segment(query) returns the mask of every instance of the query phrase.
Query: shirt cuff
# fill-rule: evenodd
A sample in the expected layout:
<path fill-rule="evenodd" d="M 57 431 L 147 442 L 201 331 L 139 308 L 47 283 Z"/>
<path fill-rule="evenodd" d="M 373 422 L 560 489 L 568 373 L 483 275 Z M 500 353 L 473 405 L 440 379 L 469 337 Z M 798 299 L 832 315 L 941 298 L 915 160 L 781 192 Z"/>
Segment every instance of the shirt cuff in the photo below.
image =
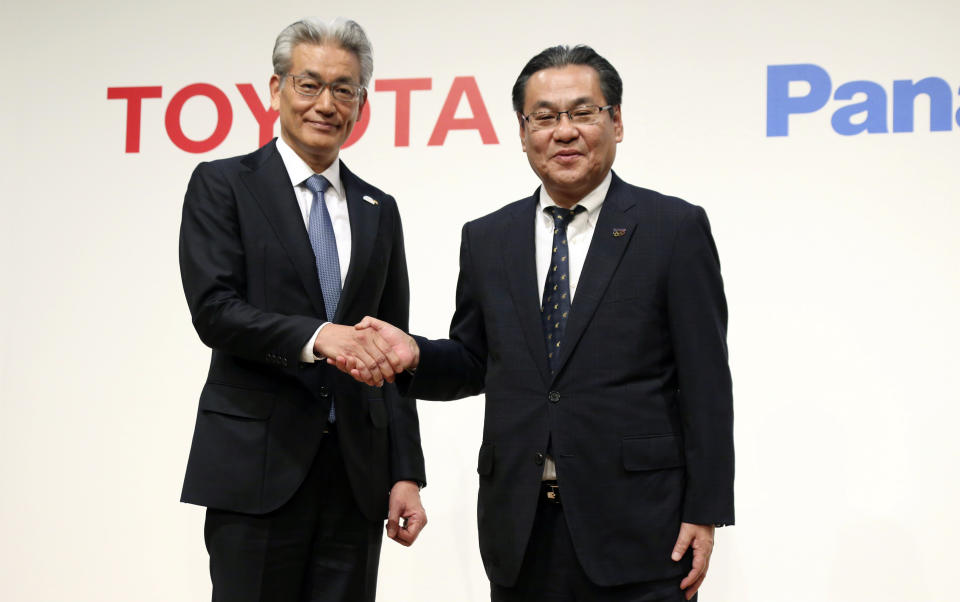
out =
<path fill-rule="evenodd" d="M 318 328 L 302 349 L 300 355 L 300 361 L 304 363 L 314 363 L 326 358 L 315 355 L 314 348 L 316 339 L 320 332 L 330 322 L 325 322 L 318 327 Z"/>
<path fill-rule="evenodd" d="M 402 478 L 394 480 L 394 485 L 400 482 L 405 481 L 413 482 L 417 485 L 419 490 L 421 490 L 426 487 L 426 483 L 418 479 L 410 478 Z"/>

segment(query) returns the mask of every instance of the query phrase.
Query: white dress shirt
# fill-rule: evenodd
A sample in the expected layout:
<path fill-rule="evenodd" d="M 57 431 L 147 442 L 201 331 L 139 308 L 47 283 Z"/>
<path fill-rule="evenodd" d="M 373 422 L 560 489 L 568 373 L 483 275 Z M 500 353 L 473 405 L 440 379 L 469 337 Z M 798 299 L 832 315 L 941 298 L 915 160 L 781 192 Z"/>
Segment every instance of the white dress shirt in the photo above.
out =
<path fill-rule="evenodd" d="M 567 225 L 567 238 L 571 311 L 575 309 L 574 300 L 580 275 L 592 240 L 602 205 L 612 181 L 612 175 L 609 171 L 603 181 L 575 205 L 584 207 L 586 211 L 575 215 L 574 219 Z M 554 218 L 543 210 L 547 207 L 558 206 L 541 186 L 538 206 L 535 218 L 535 246 L 537 277 L 541 299 L 552 257 Z M 555 461 L 548 455 L 544 464 L 542 480 L 552 480 L 557 479 Z"/>
<path fill-rule="evenodd" d="M 336 241 L 340 268 L 341 288 L 345 281 L 350 261 L 352 246 L 351 232 L 347 202 L 340 176 L 340 161 L 338 156 L 322 174 L 331 184 L 324 194 L 324 201 L 330 215 Z M 290 179 L 304 223 L 305 230 L 309 228 L 310 213 L 313 200 L 313 193 L 305 184 L 306 180 L 315 173 L 291 147 L 279 136 L 276 141 L 277 148 Z M 301 350 L 300 361 L 312 364 L 316 359 L 314 352 L 314 346 L 317 335 L 328 322 L 324 322 Z"/>

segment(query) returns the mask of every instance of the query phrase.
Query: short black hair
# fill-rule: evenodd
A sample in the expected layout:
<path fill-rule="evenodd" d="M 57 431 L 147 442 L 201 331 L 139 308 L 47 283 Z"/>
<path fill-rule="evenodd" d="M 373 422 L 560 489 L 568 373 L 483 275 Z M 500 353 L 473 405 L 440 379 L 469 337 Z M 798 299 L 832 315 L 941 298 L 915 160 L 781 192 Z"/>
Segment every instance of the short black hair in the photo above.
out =
<path fill-rule="evenodd" d="M 513 109 L 522 114 L 525 97 L 525 88 L 530 77 L 536 72 L 550 68 L 558 68 L 570 65 L 585 65 L 594 69 L 599 77 L 601 90 L 607 103 L 615 106 L 621 104 L 622 94 L 622 81 L 616 69 L 590 46 L 578 45 L 572 47 L 565 45 L 559 45 L 545 49 L 528 61 L 518 77 L 512 89 Z"/>

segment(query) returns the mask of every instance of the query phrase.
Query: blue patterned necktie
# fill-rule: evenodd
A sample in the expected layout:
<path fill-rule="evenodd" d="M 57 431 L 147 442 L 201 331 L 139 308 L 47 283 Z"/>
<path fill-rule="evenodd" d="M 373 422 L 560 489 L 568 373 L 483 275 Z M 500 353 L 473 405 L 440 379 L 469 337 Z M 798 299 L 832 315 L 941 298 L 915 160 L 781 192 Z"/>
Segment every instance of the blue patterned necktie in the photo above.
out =
<path fill-rule="evenodd" d="M 560 347 L 571 306 L 569 258 L 567 239 L 567 226 L 573 220 L 577 213 L 584 211 L 585 207 L 579 206 L 569 209 L 553 206 L 543 208 L 545 212 L 553 217 L 554 229 L 551 264 L 548 271 L 544 289 L 541 310 L 541 316 L 548 356 L 548 363 L 552 375 L 557 370 L 560 354 Z"/>
<path fill-rule="evenodd" d="M 305 181 L 307 187 L 313 194 L 308 226 L 308 234 L 314 254 L 326 312 L 327 321 L 332 322 L 337 310 L 341 292 L 341 279 L 339 258 L 335 236 L 330 215 L 325 203 L 325 193 L 331 183 L 322 175 L 314 174 Z M 329 417 L 330 422 L 335 422 L 335 409 L 332 402 Z"/>
<path fill-rule="evenodd" d="M 309 237 L 314 254 L 328 321 L 332 321 L 335 315 L 341 292 L 341 281 L 340 266 L 336 240 L 330 215 L 325 203 L 325 193 L 330 185 L 329 181 L 321 175 L 315 174 L 306 180 L 306 185 L 314 194 L 309 218 L 308 231 Z"/>

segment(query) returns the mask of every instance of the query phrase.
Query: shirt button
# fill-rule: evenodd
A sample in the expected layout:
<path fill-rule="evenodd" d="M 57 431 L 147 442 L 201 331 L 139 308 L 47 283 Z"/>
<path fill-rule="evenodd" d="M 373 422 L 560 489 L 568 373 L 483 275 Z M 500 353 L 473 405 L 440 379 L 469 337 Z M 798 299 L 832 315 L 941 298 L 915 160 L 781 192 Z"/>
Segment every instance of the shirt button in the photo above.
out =
<path fill-rule="evenodd" d="M 544 464 L 545 458 L 544 454 L 541 452 L 537 452 L 535 455 L 535 461 L 536 465 L 540 466 Z"/>
<path fill-rule="evenodd" d="M 558 403 L 560 399 L 560 395 L 559 392 L 555 391 L 550 391 L 548 395 L 548 400 L 552 403 Z"/>
<path fill-rule="evenodd" d="M 326 386 L 322 386 L 320 389 L 320 396 L 321 398 L 325 398 L 329 397 L 329 388 Z"/>

